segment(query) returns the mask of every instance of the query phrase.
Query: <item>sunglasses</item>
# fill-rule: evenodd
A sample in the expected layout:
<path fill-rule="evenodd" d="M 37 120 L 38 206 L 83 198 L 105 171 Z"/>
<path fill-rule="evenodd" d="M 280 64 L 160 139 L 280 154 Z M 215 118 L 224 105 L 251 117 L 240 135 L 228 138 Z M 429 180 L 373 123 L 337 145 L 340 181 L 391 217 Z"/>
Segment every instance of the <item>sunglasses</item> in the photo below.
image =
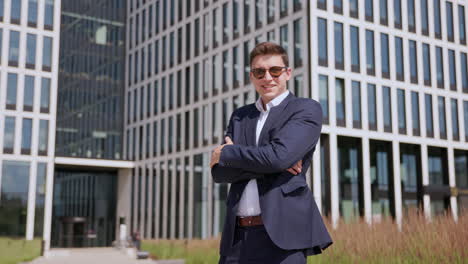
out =
<path fill-rule="evenodd" d="M 280 77 L 283 72 L 288 69 L 288 67 L 274 66 L 268 69 L 260 68 L 258 68 L 252 69 L 251 72 L 256 79 L 260 79 L 264 78 L 267 71 L 268 71 L 270 75 L 274 78 Z"/>

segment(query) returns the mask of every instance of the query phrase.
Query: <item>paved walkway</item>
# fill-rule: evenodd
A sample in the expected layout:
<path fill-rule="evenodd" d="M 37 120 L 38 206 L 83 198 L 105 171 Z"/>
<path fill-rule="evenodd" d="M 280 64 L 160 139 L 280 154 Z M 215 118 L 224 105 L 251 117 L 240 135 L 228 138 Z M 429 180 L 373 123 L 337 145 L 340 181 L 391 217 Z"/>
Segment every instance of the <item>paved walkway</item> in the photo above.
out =
<path fill-rule="evenodd" d="M 132 254 L 128 254 L 124 251 L 119 251 L 115 249 L 111 248 L 88 248 L 84 249 L 54 249 L 50 250 L 47 257 L 42 257 L 38 258 L 28 264 L 102 264 L 107 264 L 105 263 L 114 264 L 153 264 L 158 263 L 149 259 L 145 260 L 137 260 Z"/>

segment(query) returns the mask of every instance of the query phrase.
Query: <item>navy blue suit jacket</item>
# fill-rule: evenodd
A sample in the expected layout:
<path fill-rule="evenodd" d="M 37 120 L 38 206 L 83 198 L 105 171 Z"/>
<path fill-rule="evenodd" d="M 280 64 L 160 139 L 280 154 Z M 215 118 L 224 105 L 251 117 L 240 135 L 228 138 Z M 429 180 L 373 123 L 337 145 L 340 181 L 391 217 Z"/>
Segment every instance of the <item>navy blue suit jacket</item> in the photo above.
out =
<path fill-rule="evenodd" d="M 314 100 L 296 97 L 291 93 L 278 105 L 272 108 L 261 132 L 257 146 L 255 141 L 256 135 L 256 124 L 260 113 L 254 104 L 247 105 L 234 111 L 230 120 L 226 135 L 233 139 L 234 145 L 227 145 L 222 149 L 219 163 L 212 168 L 212 177 L 216 183 L 232 183 L 227 200 L 227 212 L 221 242 L 220 255 L 229 255 L 233 245 L 236 217 L 239 201 L 245 187 L 250 179 L 257 179 L 260 204 L 264 225 L 272 241 L 279 247 L 286 250 L 303 249 L 309 255 L 317 254 L 330 245 L 332 241 L 325 226 L 312 194 L 306 183 L 305 173 L 310 166 L 311 159 L 321 132 L 322 114 L 320 105 Z M 294 165 L 300 159 L 303 163 L 302 173 L 295 176 L 285 170 Z"/>

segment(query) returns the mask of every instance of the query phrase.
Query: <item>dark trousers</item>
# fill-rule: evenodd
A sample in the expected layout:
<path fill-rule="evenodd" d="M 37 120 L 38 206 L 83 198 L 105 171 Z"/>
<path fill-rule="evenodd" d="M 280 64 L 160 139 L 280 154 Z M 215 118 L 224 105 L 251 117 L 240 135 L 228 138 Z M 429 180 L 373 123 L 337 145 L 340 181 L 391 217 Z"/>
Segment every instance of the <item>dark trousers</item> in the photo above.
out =
<path fill-rule="evenodd" d="M 285 250 L 280 248 L 275 245 L 268 235 L 263 225 L 259 226 L 243 227 L 236 227 L 236 229 L 233 248 L 230 255 L 226 256 L 221 256 L 219 264 L 306 264 L 306 257 L 303 250 Z"/>

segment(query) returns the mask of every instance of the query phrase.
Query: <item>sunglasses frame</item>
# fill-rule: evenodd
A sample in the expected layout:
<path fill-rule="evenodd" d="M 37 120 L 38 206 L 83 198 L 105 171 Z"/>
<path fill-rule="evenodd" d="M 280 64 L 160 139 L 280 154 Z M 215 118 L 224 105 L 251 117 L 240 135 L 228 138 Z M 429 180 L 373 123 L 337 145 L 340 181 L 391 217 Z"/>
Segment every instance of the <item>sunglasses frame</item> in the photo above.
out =
<path fill-rule="evenodd" d="M 267 70 L 272 78 L 277 78 L 281 76 L 285 71 L 289 69 L 289 67 L 285 66 L 274 66 L 272 67 L 268 68 L 270 69 L 258 68 L 252 69 L 250 72 L 252 73 L 253 77 L 257 79 L 261 79 L 265 78 L 265 77 Z M 277 76 L 272 75 L 270 71 L 273 68 L 281 68 L 281 73 Z M 254 72 L 256 70 L 264 70 L 264 72 L 262 76 L 258 78 Z"/>

